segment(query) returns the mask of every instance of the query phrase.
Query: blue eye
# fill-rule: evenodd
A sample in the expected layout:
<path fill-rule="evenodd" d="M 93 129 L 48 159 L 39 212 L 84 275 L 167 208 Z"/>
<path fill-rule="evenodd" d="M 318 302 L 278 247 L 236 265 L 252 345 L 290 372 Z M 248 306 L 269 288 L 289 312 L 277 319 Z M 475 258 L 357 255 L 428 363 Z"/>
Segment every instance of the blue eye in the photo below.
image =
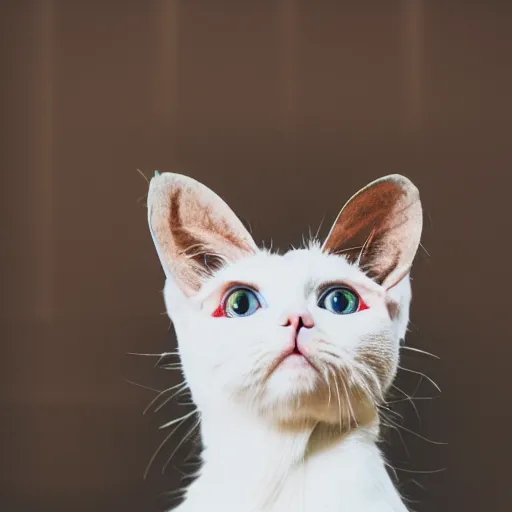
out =
<path fill-rule="evenodd" d="M 261 306 L 260 300 L 255 292 L 249 289 L 243 288 L 239 288 L 232 291 L 227 297 L 224 302 L 224 312 L 227 317 L 242 317 L 249 316 L 255 313 Z"/>
<path fill-rule="evenodd" d="M 328 289 L 319 299 L 318 306 L 331 312 L 332 313 L 341 315 L 350 314 L 358 311 L 359 305 L 359 299 L 356 293 L 347 288 L 341 287 Z"/>

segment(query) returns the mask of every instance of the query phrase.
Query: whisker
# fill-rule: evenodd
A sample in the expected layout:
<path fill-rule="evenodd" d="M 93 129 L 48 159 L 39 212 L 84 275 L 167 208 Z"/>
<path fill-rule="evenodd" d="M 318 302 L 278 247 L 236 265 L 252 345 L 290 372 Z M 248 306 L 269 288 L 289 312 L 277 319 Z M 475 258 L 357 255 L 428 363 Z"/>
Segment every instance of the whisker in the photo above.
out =
<path fill-rule="evenodd" d="M 400 366 L 398 366 L 398 368 L 408 372 L 416 374 L 426 379 L 440 392 L 441 392 L 441 390 L 439 386 L 435 383 L 435 381 L 423 373 L 422 373 L 418 371 L 407 368 Z"/>
<path fill-rule="evenodd" d="M 317 230 L 315 234 L 315 239 L 318 239 L 320 231 L 324 222 L 325 218 L 325 215 L 321 220 Z"/>
<path fill-rule="evenodd" d="M 411 396 L 409 396 L 406 392 L 399 388 L 396 384 L 392 384 L 392 387 L 398 391 L 404 396 L 406 400 L 409 400 L 417 416 L 419 422 L 421 423 L 421 419 L 419 413 L 419 412 Z M 389 403 L 391 402 L 386 402 Z"/>
<path fill-rule="evenodd" d="M 384 460 L 384 464 L 392 470 L 395 478 L 395 481 L 399 481 L 398 476 L 395 469 L 388 461 Z"/>
<path fill-rule="evenodd" d="M 420 388 L 423 381 L 423 376 L 420 376 L 420 377 L 414 390 L 412 394 L 413 398 L 417 394 Z"/>
<path fill-rule="evenodd" d="M 160 365 L 160 368 L 167 370 L 174 371 L 178 371 L 182 369 L 184 367 L 180 364 L 182 363 L 170 363 L 166 364 Z"/>
<path fill-rule="evenodd" d="M 146 479 L 149 472 L 151 466 L 159 453 L 163 447 L 166 443 L 179 428 L 184 421 L 194 413 L 196 412 L 195 410 L 181 418 L 178 419 L 173 422 L 169 422 L 168 425 L 178 423 L 175 427 L 165 438 L 161 443 L 151 458 L 146 468 L 144 475 L 144 480 Z"/>
<path fill-rule="evenodd" d="M 404 345 L 400 348 L 403 349 L 408 350 L 426 355 L 436 359 L 440 360 L 440 357 L 436 355 L 429 352 L 406 345 Z"/>
<path fill-rule="evenodd" d="M 402 420 L 404 419 L 402 415 L 396 411 L 383 405 L 377 404 L 378 409 L 382 411 L 383 414 L 388 413 L 393 414 L 398 417 Z"/>
<path fill-rule="evenodd" d="M 158 496 L 163 497 L 171 497 L 175 495 L 184 494 L 187 490 L 187 486 L 168 491 L 164 491 L 164 492 L 158 494 Z"/>
<path fill-rule="evenodd" d="M 367 238 L 363 245 L 355 262 L 355 264 L 359 267 L 363 256 L 365 252 L 369 246 L 372 242 L 376 231 L 374 227 L 370 233 Z"/>
<path fill-rule="evenodd" d="M 145 389 L 158 393 L 161 393 L 161 390 L 158 390 L 148 386 L 140 384 L 130 380 L 124 379 L 124 381 L 132 385 Z"/>
<path fill-rule="evenodd" d="M 173 355 L 175 354 L 179 356 L 179 354 L 173 353 L 162 353 L 162 354 L 155 363 L 153 368 L 157 368 L 166 357 L 168 357 L 168 355 Z M 172 323 L 172 321 L 169 326 L 169 330 L 171 329 Z M 174 363 L 177 364 L 179 363 Z"/>
<path fill-rule="evenodd" d="M 151 401 L 147 406 L 143 412 L 143 415 L 145 415 L 152 405 L 163 395 L 176 389 L 184 384 L 185 383 L 181 382 L 180 383 L 176 385 L 166 389 L 162 391 L 155 397 Z"/>
<path fill-rule="evenodd" d="M 347 386 L 343 379 L 342 378 L 343 389 L 347 399 L 349 409 L 352 417 L 356 427 L 359 427 L 356 414 L 354 412 Z"/>
<path fill-rule="evenodd" d="M 336 353 L 329 350 L 323 349 L 319 349 L 319 352 L 329 355 L 337 360 L 341 359 L 340 358 L 340 355 Z"/>
<path fill-rule="evenodd" d="M 431 257 L 431 255 L 426 249 L 420 241 L 420 244 L 419 245 L 424 252 L 428 257 Z"/>
<path fill-rule="evenodd" d="M 197 409 L 194 409 L 194 410 L 179 418 L 170 421 L 159 427 L 160 430 L 167 428 L 181 421 L 183 421 L 187 419 L 197 412 Z"/>
<path fill-rule="evenodd" d="M 406 453 L 408 458 L 410 458 L 410 453 L 403 437 L 398 427 L 399 426 L 394 425 L 389 418 L 383 418 L 385 419 L 380 418 L 383 420 L 384 425 L 395 430 L 400 438 L 403 445 Z"/>
<path fill-rule="evenodd" d="M 179 356 L 179 352 L 173 352 L 153 353 L 137 353 L 129 352 L 125 355 L 130 355 L 148 357 L 159 357 L 161 358 L 173 355 Z M 163 313 L 161 314 L 165 314 L 167 313 Z"/>
<path fill-rule="evenodd" d="M 352 405 L 347 387 L 345 380 L 345 374 L 346 373 L 342 372 L 341 379 L 341 384 L 343 385 L 343 389 L 349 410 L 350 410 L 350 417 L 354 419 L 353 420 L 357 428 L 359 426 L 357 420 L 357 418 L 354 412 Z"/>
<path fill-rule="evenodd" d="M 173 457 L 186 440 L 188 439 L 200 424 L 200 420 L 198 420 L 195 424 L 182 439 L 177 445 L 169 457 L 164 465 L 162 470 L 162 474 L 164 474 L 166 469 Z"/>
<path fill-rule="evenodd" d="M 389 401 L 385 402 L 388 404 L 400 403 L 406 401 L 411 401 L 428 400 L 432 400 L 440 398 L 438 397 L 425 397 L 421 396 L 423 397 L 408 397 L 406 398 Z"/>
<path fill-rule="evenodd" d="M 145 175 L 140 169 L 136 169 L 137 172 L 141 175 L 148 185 L 149 185 L 150 181 L 149 180 Z"/>
<path fill-rule="evenodd" d="M 328 370 L 325 368 L 324 367 L 325 373 L 324 375 L 323 373 L 323 377 L 328 387 L 328 407 L 330 407 L 331 401 L 331 391 L 329 375 Z"/>
<path fill-rule="evenodd" d="M 165 399 L 161 404 L 156 407 L 154 411 L 155 413 L 162 409 L 164 406 L 174 398 L 182 393 L 186 390 L 188 389 L 187 383 L 185 382 L 184 382 L 182 387 L 180 388 L 174 393 Z"/>
<path fill-rule="evenodd" d="M 435 445 L 446 445 L 449 443 L 434 441 L 429 439 L 409 429 L 408 429 L 402 425 L 398 425 L 395 423 L 389 418 L 387 418 L 387 422 L 388 421 L 394 425 L 395 427 L 400 428 L 406 432 L 407 432 L 425 441 Z"/>
<path fill-rule="evenodd" d="M 396 470 L 401 471 L 408 473 L 419 474 L 434 474 L 443 472 L 447 470 L 449 468 L 442 468 L 435 470 L 409 470 L 402 468 L 395 468 Z M 423 489 L 425 489 L 424 486 Z"/>
<path fill-rule="evenodd" d="M 360 246 L 356 246 L 343 249 L 344 250 L 339 250 L 335 251 L 335 254 L 338 255 L 342 255 L 348 252 L 349 252 L 362 249 L 363 247 L 361 244 Z"/>
<path fill-rule="evenodd" d="M 372 382 L 378 393 L 378 401 L 374 391 L 370 386 L 363 377 L 358 375 L 358 382 L 361 386 L 361 384 L 367 389 L 369 398 L 376 402 L 385 403 L 385 399 L 380 382 L 374 371 L 369 368 L 358 361 L 353 359 L 351 363 L 354 366 L 362 373 Z"/>
<path fill-rule="evenodd" d="M 412 484 L 413 483 L 423 490 L 428 492 L 427 488 L 421 484 L 415 479 L 411 479 Z"/>
<path fill-rule="evenodd" d="M 340 428 L 342 428 L 343 424 L 342 423 L 342 414 L 341 401 L 337 379 L 335 373 L 334 373 L 331 368 L 331 372 L 336 389 L 337 399 L 338 403 L 339 421 Z"/>

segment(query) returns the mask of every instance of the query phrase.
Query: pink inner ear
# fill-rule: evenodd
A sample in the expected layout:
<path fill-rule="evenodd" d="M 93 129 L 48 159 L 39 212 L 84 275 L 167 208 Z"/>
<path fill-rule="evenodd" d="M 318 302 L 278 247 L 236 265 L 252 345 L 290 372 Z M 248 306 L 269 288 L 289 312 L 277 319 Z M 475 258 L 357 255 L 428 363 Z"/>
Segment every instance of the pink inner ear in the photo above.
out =
<path fill-rule="evenodd" d="M 206 186 L 189 177 L 171 173 L 164 173 L 151 180 L 148 200 L 149 222 L 162 264 L 166 267 L 167 273 L 172 275 L 177 284 L 188 297 L 198 291 L 206 279 L 222 264 L 256 252 L 257 246 L 239 219 L 224 201 Z"/>
<path fill-rule="evenodd" d="M 323 250 L 335 254 L 342 255 L 351 261 L 358 263 L 370 277 L 385 287 L 389 287 L 402 278 L 411 266 L 420 240 L 422 224 L 422 213 L 418 190 L 406 177 L 393 175 L 375 181 L 355 194 L 345 205 L 338 216 L 323 246 Z"/>

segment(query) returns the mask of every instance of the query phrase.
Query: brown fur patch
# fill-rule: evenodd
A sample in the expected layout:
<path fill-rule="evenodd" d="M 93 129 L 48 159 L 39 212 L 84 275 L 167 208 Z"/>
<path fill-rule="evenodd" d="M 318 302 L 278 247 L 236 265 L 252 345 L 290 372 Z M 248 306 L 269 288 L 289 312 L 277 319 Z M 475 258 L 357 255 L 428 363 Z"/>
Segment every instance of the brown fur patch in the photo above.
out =
<path fill-rule="evenodd" d="M 399 313 L 400 307 L 398 302 L 387 297 L 386 304 L 387 309 L 391 320 L 395 320 L 397 317 Z"/>

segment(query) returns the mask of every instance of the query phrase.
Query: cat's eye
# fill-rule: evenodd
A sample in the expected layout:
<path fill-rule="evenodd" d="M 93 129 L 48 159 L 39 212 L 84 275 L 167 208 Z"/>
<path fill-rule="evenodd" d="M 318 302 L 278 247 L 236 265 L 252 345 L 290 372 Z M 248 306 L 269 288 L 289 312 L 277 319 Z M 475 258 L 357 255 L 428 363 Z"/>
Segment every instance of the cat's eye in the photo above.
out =
<path fill-rule="evenodd" d="M 344 287 L 337 287 L 335 288 L 329 288 L 320 298 L 318 302 L 318 306 L 331 312 L 332 313 L 341 315 L 350 314 L 358 311 L 360 304 L 360 300 L 357 294 L 348 288 Z"/>
<path fill-rule="evenodd" d="M 223 310 L 226 317 L 243 317 L 253 315 L 261 306 L 261 302 L 256 292 L 247 288 L 236 288 L 229 293 L 223 302 Z"/>

